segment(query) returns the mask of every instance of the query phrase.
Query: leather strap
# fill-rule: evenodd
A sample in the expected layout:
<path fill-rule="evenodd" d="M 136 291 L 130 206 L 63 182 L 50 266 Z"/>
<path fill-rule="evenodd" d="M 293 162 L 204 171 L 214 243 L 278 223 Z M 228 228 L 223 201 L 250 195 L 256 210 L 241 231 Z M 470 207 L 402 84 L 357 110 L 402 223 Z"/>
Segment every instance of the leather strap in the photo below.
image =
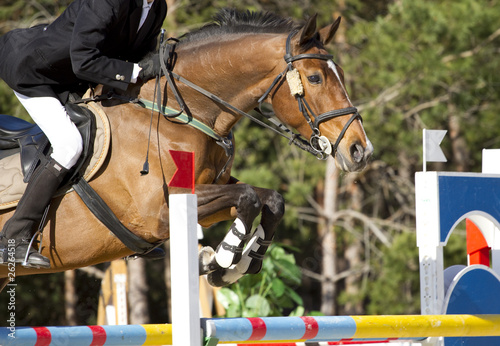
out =
<path fill-rule="evenodd" d="M 141 254 L 145 254 L 162 244 L 162 242 L 150 243 L 133 233 L 124 226 L 104 201 L 88 183 L 85 179 L 81 178 L 73 187 L 82 200 L 93 214 L 120 240 L 130 249 L 136 253 Z"/>

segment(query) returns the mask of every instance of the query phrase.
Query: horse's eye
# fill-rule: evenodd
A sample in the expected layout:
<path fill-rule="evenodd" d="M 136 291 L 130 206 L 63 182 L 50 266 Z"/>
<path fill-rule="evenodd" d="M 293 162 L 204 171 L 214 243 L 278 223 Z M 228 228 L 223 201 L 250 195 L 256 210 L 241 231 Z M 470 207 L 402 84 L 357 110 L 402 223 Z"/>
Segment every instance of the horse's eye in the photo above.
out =
<path fill-rule="evenodd" d="M 320 75 L 319 75 L 315 74 L 317 75 L 312 75 L 307 77 L 308 81 L 312 84 L 319 84 L 321 83 L 321 79 Z"/>

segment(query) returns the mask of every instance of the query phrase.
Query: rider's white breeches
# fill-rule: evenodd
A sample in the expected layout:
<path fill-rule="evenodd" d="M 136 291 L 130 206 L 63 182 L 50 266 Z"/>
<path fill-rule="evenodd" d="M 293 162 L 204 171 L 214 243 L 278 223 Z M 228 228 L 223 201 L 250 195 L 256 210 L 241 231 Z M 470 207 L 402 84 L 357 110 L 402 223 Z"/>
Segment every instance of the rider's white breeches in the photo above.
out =
<path fill-rule="evenodd" d="M 41 129 L 45 134 L 51 143 L 53 150 L 51 157 L 57 161 L 61 165 L 67 169 L 72 168 L 78 160 L 82 151 L 83 144 L 81 136 L 76 126 L 70 119 L 65 108 L 57 98 L 51 97 L 28 97 L 14 91 L 17 97 L 25 108 L 33 120 Z"/>

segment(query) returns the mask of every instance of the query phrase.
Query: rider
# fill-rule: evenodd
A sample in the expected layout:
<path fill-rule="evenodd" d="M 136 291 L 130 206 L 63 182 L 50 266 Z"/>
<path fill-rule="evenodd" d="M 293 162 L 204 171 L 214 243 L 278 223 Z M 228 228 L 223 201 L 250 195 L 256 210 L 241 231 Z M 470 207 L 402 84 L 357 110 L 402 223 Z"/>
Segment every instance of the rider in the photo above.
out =
<path fill-rule="evenodd" d="M 40 25 L 27 29 L 16 29 L 0 37 L 0 77 L 13 89 L 15 94 L 32 118 L 43 131 L 51 143 L 53 150 L 47 163 L 38 167 L 33 174 L 13 216 L 4 226 L 0 234 L 0 264 L 7 264 L 7 245 L 15 241 L 15 263 L 22 263 L 26 255 L 31 237 L 53 195 L 66 174 L 77 162 L 82 151 L 82 139 L 76 127 L 67 114 L 64 106 L 71 92 L 83 92 L 91 85 L 102 84 L 118 89 L 126 90 L 129 84 L 147 80 L 159 74 L 160 64 L 157 53 L 143 59 L 147 53 L 156 50 L 157 39 L 167 12 L 166 0 L 75 0 L 51 25 Z M 51 262 L 31 247 L 27 266 L 49 268 Z"/>

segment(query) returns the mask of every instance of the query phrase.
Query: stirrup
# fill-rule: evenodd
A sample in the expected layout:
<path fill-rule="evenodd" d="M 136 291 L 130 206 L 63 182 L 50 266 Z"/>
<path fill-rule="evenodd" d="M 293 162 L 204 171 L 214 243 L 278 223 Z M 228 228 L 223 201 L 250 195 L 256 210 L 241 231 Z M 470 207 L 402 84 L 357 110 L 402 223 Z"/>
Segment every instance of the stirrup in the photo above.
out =
<path fill-rule="evenodd" d="M 37 236 L 40 235 L 40 238 L 38 250 L 38 254 L 43 257 L 41 254 L 42 245 L 43 239 L 43 232 L 42 232 L 50 206 L 50 202 L 45 209 L 44 213 L 38 227 L 38 229 L 33 235 L 28 245 L 24 259 L 21 265 L 26 268 L 32 268 L 39 269 L 40 265 L 35 264 L 28 262 L 29 258 L 30 252 Z M 50 263 L 49 266 L 50 268 Z"/>
<path fill-rule="evenodd" d="M 41 252 L 43 235 L 39 228 L 34 234 L 31 239 L 27 248 L 25 256 L 23 262 L 21 262 L 21 266 L 28 268 L 35 268 L 37 269 L 41 267 L 38 265 L 32 264 L 28 262 L 30 251 L 35 240 L 38 235 L 40 235 L 40 245 L 38 251 L 38 252 L 41 256 L 40 250 Z"/>

